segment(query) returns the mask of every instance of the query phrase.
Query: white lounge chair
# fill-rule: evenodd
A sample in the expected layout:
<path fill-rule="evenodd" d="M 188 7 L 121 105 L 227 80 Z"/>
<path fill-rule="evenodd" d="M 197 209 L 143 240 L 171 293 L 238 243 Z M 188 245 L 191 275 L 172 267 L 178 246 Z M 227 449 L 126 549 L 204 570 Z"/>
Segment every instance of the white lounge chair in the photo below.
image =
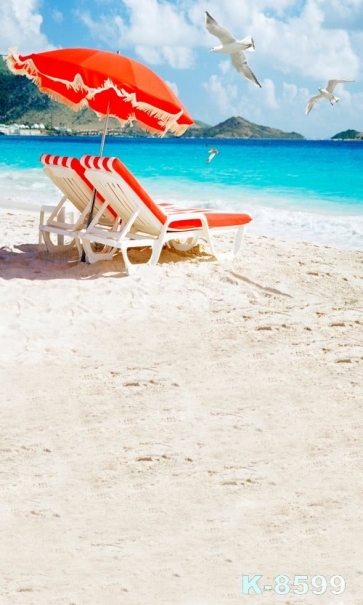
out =
<path fill-rule="evenodd" d="M 78 235 L 79 230 L 86 225 L 94 194 L 94 188 L 84 175 L 84 169 L 77 158 L 44 154 L 39 159 L 44 165 L 44 171 L 62 193 L 62 197 L 56 206 L 43 205 L 40 210 L 39 229 L 39 244 L 43 239 L 48 251 L 64 251 L 76 245 L 81 254 L 81 250 Z M 112 228 L 119 219 L 114 211 L 104 204 L 104 199 L 96 192 L 94 207 L 94 215 L 102 206 L 102 212 L 99 218 L 100 222 Z"/>
<path fill-rule="evenodd" d="M 122 225 L 113 230 L 100 226 L 99 221 L 102 208 L 95 215 L 88 228 L 80 231 L 79 236 L 82 241 L 87 258 L 90 263 L 111 258 L 117 249 L 121 250 L 127 272 L 130 273 L 136 266 L 130 262 L 127 252 L 129 248 L 151 246 L 152 252 L 148 264 L 154 265 L 158 262 L 163 245 L 167 243 L 179 250 L 187 250 L 195 246 L 199 239 L 203 239 L 208 243 L 212 254 L 217 258 L 221 258 L 216 251 L 210 235 L 230 231 L 236 232 L 232 251 L 224 257 L 233 258 L 238 252 L 242 243 L 245 225 L 253 220 L 248 214 L 189 208 L 181 208 L 169 203 L 159 204 L 155 203 L 132 174 L 118 158 L 99 157 L 86 155 L 79 160 L 85 169 L 85 175 L 105 201 L 122 219 Z M 113 248 L 108 253 L 93 251 L 91 242 L 107 245 Z"/>

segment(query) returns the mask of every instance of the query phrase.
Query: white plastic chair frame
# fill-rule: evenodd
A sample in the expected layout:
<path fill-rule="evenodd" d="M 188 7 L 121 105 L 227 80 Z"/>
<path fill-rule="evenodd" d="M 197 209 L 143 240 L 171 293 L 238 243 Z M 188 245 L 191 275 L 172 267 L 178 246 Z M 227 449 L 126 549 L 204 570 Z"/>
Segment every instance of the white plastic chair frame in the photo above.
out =
<path fill-rule="evenodd" d="M 79 235 L 80 229 L 86 225 L 93 198 L 93 192 L 72 168 L 58 165 L 45 165 L 43 170 L 54 183 L 60 191 L 64 194 L 58 204 L 54 208 L 47 205 L 41 206 L 39 221 L 39 243 L 43 240 L 48 251 L 56 251 L 60 252 L 68 250 L 76 245 L 80 256 L 82 251 Z M 119 217 L 112 219 L 105 216 L 107 205 L 101 204 L 103 211 L 99 215 L 99 220 L 110 227 L 119 222 Z M 51 234 L 57 235 L 57 245 L 52 241 Z M 69 201 L 74 208 L 75 212 L 69 211 Z M 96 200 L 95 209 L 100 208 L 100 202 Z M 71 238 L 70 242 L 64 243 L 65 236 Z"/>
<path fill-rule="evenodd" d="M 98 168 L 85 170 L 85 176 L 105 199 L 105 204 L 109 204 L 121 216 L 123 223 L 110 230 L 99 225 L 99 219 L 102 212 L 102 206 L 98 211 L 87 229 L 82 229 L 79 233 L 86 255 L 88 262 L 94 263 L 100 260 L 108 260 L 112 258 L 117 250 L 121 251 L 127 273 L 132 274 L 138 266 L 130 261 L 127 252 L 129 248 L 150 246 L 152 252 L 147 265 L 154 265 L 158 262 L 163 246 L 168 243 L 177 250 L 189 250 L 201 239 L 208 243 L 211 253 L 219 260 L 223 258 L 232 259 L 238 252 L 242 244 L 245 225 L 209 228 L 206 216 L 202 211 L 177 208 L 170 204 L 165 204 L 163 210 L 168 215 L 164 224 L 159 221 L 121 176 Z M 235 239 L 232 251 L 226 254 L 217 254 L 211 236 L 211 230 L 214 233 L 236 232 Z M 189 221 L 199 219 L 201 223 L 200 228 L 172 229 L 169 225 L 177 221 Z M 91 242 L 102 244 L 111 247 L 110 252 L 94 252 L 91 246 Z"/>

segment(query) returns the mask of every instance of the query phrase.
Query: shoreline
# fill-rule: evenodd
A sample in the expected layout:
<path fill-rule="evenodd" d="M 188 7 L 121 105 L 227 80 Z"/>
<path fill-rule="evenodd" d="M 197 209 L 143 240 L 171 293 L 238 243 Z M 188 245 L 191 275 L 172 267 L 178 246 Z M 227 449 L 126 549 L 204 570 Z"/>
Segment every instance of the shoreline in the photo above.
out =
<path fill-rule="evenodd" d="M 269 207 L 262 207 L 246 203 L 244 211 L 251 215 L 254 220 L 248 227 L 248 233 L 254 236 L 260 236 L 294 242 L 309 243 L 319 246 L 335 248 L 341 250 L 348 250 L 363 251 L 363 216 L 359 215 L 321 214 L 281 208 L 277 210 Z M 38 215 L 42 204 L 36 204 L 0 199 L 0 213 L 17 213 L 33 215 Z M 59 199 L 59 198 L 49 204 L 55 206 Z M 191 204 L 197 206 L 202 207 L 202 204 Z"/>
<path fill-rule="evenodd" d="M 35 214 L 39 214 L 41 206 L 41 204 L 37 205 L 24 202 L 14 202 L 10 200 L 6 200 L 4 201 L 0 199 L 0 212 L 5 213 L 13 211 L 18 212 L 24 214 L 28 213 L 31 215 Z"/>

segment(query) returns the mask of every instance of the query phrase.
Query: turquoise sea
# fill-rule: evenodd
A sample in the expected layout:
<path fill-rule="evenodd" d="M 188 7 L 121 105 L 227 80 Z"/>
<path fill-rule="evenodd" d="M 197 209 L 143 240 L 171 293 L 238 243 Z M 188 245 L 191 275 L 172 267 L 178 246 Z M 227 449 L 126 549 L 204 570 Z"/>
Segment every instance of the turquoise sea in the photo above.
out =
<path fill-rule="evenodd" d="M 248 212 L 255 218 L 248 232 L 269 236 L 306 241 L 343 248 L 363 250 L 363 142 L 353 141 L 232 140 L 164 139 L 155 138 L 139 139 L 107 137 L 103 156 L 118 156 L 129 168 L 157 201 L 166 200 L 196 206 L 221 208 Z M 60 197 L 55 187 L 43 173 L 38 159 L 42 153 L 79 156 L 86 153 L 99 155 L 100 137 L 48 137 L 0 136 L 0 206 L 37 210 L 42 203 L 56 203 Z M 219 153 L 210 163 L 206 163 L 209 147 L 217 148 Z"/>

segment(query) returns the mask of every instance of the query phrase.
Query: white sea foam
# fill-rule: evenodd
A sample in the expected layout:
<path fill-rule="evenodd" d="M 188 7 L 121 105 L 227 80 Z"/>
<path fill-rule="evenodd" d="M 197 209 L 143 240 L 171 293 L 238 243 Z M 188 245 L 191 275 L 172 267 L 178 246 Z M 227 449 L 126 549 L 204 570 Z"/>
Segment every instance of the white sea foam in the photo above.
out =
<path fill-rule="evenodd" d="M 254 220 L 250 227 L 250 233 L 271 236 L 283 239 L 290 239 L 345 249 L 358 250 L 363 250 L 363 216 L 357 216 L 321 215 L 298 211 L 276 210 L 269 208 L 256 208 L 249 211 Z"/>
<path fill-rule="evenodd" d="M 363 250 L 363 215 L 348 214 L 331 210 L 327 212 L 312 212 L 310 208 L 303 211 L 295 209 L 296 202 L 292 201 L 290 205 L 293 209 L 287 209 L 288 199 L 277 200 L 262 198 L 256 198 L 247 202 L 230 198 L 228 202 L 217 199 L 210 199 L 207 203 L 203 196 L 203 199 L 187 200 L 188 206 L 213 208 L 223 210 L 227 209 L 238 212 L 244 212 L 253 217 L 253 221 L 248 228 L 248 233 L 267 236 L 288 240 L 304 241 L 320 245 L 331 246 L 343 249 Z M 180 196 L 168 200 L 180 204 Z M 266 206 L 266 200 L 273 205 Z M 160 199 L 166 199 L 163 195 Z M 320 207 L 324 207 L 324 201 Z"/>
<path fill-rule="evenodd" d="M 11 207 L 29 205 L 31 210 L 39 209 L 42 204 L 56 204 L 61 197 L 59 192 L 55 186 L 45 174 L 39 169 L 20 170 L 0 170 L 0 202 L 2 206 L 7 206 Z"/>

